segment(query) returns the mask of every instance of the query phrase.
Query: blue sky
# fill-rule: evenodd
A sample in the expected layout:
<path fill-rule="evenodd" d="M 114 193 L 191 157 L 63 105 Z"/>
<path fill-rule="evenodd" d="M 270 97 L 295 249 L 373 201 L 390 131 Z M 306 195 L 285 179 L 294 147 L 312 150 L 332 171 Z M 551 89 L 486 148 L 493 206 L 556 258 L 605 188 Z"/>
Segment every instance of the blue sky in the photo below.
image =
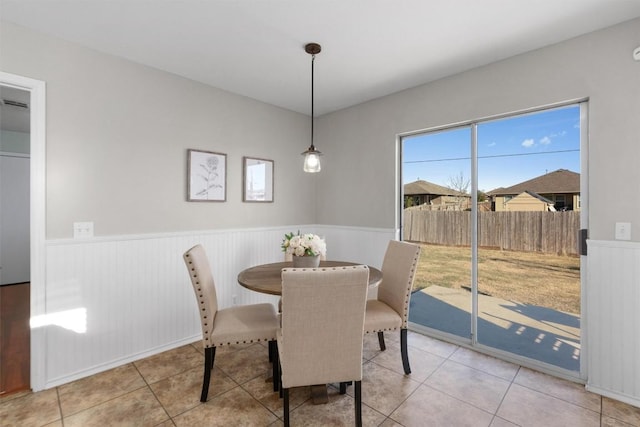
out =
<path fill-rule="evenodd" d="M 483 191 L 489 191 L 499 187 L 508 187 L 558 169 L 567 169 L 580 173 L 580 134 L 579 125 L 580 109 L 578 104 L 566 107 L 549 110 L 492 121 L 482 122 L 478 125 L 478 188 Z M 466 179 L 470 178 L 470 159 L 471 129 L 467 127 L 412 136 L 403 139 L 403 184 L 420 179 L 448 187 L 451 180 L 462 173 Z"/>

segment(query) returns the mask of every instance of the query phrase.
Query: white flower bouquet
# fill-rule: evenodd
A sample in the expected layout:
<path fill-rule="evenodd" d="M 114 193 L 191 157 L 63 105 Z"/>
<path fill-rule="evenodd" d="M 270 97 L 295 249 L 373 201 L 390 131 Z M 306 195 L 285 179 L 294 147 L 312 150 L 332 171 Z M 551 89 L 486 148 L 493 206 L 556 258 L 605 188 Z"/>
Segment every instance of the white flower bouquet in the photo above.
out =
<path fill-rule="evenodd" d="M 300 234 L 299 231 L 297 235 L 293 233 L 285 234 L 285 238 L 283 239 L 281 247 L 283 252 L 296 256 L 316 256 L 320 255 L 324 256 L 326 253 L 326 245 L 324 240 L 315 234 Z"/>

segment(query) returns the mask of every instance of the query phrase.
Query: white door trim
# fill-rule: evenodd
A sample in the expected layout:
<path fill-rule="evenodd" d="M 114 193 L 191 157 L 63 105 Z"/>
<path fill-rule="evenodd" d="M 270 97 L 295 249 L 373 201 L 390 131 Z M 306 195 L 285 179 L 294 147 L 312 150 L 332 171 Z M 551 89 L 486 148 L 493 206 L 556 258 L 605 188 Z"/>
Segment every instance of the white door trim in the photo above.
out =
<path fill-rule="evenodd" d="M 45 113 L 46 86 L 44 81 L 37 80 L 0 71 L 0 85 L 30 91 L 31 126 L 30 135 L 31 169 L 30 176 L 30 267 L 31 285 L 30 318 L 46 314 L 45 298 L 46 286 L 46 269 L 45 250 L 46 228 L 46 155 L 45 144 L 46 140 Z M 32 391 L 42 390 L 45 384 L 46 338 L 44 329 L 31 329 L 31 370 L 30 377 Z"/>

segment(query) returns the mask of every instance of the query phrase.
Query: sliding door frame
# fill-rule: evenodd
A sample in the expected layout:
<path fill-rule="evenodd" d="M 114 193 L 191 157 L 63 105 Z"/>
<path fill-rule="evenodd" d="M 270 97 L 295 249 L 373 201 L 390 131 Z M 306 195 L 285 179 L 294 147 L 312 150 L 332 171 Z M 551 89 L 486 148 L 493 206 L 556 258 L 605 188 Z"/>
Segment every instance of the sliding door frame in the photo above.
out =
<path fill-rule="evenodd" d="M 573 381 L 585 382 L 587 377 L 588 344 L 586 340 L 586 323 L 582 320 L 588 316 L 585 297 L 587 274 L 586 255 L 581 255 L 580 270 L 580 296 L 581 300 L 580 327 L 580 364 L 579 371 L 573 371 L 478 343 L 478 197 L 471 197 L 471 265 L 471 334 L 469 339 L 443 332 L 410 322 L 409 325 L 412 330 L 430 335 L 513 363 Z M 478 125 L 486 122 L 576 105 L 580 107 L 580 219 L 581 229 L 588 231 L 588 98 L 581 98 L 481 118 L 408 132 L 397 135 L 397 171 L 396 178 L 400 196 L 395 200 L 398 205 L 397 229 L 401 239 L 403 235 L 404 186 L 402 182 L 403 174 L 402 166 L 403 160 L 403 139 L 412 136 L 467 127 L 471 129 L 470 151 L 471 157 L 471 195 L 478 195 Z"/>

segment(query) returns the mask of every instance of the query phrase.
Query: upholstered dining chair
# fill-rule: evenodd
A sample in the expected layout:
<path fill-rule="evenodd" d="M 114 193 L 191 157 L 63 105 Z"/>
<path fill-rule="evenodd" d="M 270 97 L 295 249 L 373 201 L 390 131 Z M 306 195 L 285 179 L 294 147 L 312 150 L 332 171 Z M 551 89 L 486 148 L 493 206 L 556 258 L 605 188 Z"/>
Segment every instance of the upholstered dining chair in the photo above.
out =
<path fill-rule="evenodd" d="M 361 382 L 362 374 L 363 331 L 369 272 L 368 266 L 356 265 L 346 267 L 286 268 L 282 270 L 282 296 L 283 308 L 281 329 L 278 333 L 278 356 L 281 373 L 279 384 L 283 397 L 284 426 L 289 426 L 289 389 L 293 387 L 332 383 L 340 383 L 340 394 L 346 393 L 346 382 L 355 382 L 355 414 L 356 426 L 362 426 Z"/>
<path fill-rule="evenodd" d="M 284 261 L 287 262 L 292 262 L 293 260 L 293 255 L 285 252 L 284 255 Z M 281 313 L 282 309 L 282 300 L 280 297 L 278 304 L 278 313 Z M 320 255 L 320 260 L 322 261 L 326 261 L 326 253 Z"/>
<path fill-rule="evenodd" d="M 407 328 L 410 298 L 421 249 L 419 245 L 391 240 L 388 245 L 384 258 L 382 268 L 383 279 L 378 288 L 377 299 L 371 299 L 367 301 L 365 319 L 365 333 L 373 333 L 377 331 L 380 349 L 384 352 L 386 348 L 384 337 L 384 331 L 400 330 L 401 356 L 405 374 L 411 374 L 407 346 Z"/>
<path fill-rule="evenodd" d="M 273 305 L 268 303 L 229 307 L 219 310 L 215 284 L 206 253 L 202 245 L 196 245 L 184 253 L 183 258 L 189 273 L 197 301 L 200 315 L 205 356 L 203 384 L 200 401 L 206 403 L 211 375 L 214 364 L 216 348 L 227 345 L 265 341 L 269 341 L 269 353 L 270 359 L 277 359 L 276 334 L 279 327 L 279 322 Z M 274 379 L 277 374 L 277 364 L 273 364 Z M 274 380 L 274 391 L 277 391 L 277 384 Z"/>

